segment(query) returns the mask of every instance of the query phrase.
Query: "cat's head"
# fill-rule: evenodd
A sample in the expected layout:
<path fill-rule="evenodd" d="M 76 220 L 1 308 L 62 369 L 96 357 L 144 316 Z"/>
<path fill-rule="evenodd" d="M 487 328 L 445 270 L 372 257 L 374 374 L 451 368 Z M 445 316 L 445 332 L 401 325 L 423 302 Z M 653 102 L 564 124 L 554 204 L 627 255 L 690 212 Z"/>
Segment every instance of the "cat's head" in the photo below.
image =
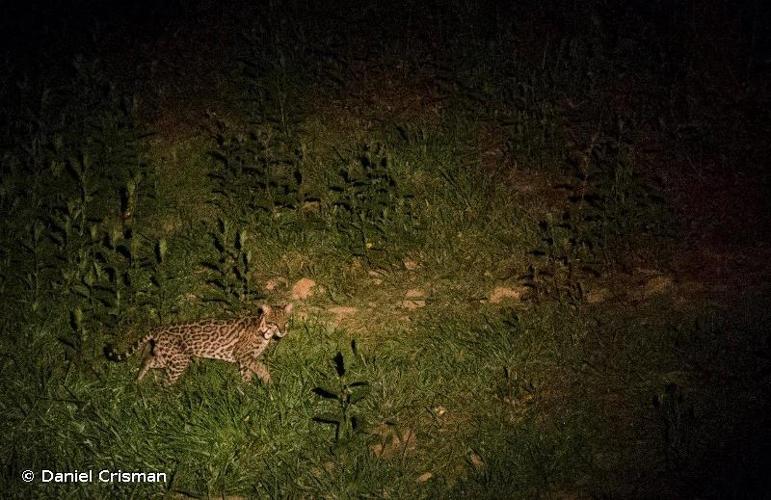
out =
<path fill-rule="evenodd" d="M 266 339 L 283 337 L 288 332 L 288 325 L 294 306 L 290 303 L 285 305 L 262 305 L 259 310 L 261 315 L 261 324 L 260 328 L 263 336 Z"/>

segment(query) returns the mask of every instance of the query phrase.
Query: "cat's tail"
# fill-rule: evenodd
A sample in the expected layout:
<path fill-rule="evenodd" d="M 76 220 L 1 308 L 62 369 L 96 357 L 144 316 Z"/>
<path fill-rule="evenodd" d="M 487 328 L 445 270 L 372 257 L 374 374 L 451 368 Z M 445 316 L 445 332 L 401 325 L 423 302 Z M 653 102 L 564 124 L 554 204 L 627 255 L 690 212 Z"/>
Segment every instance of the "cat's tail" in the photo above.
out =
<path fill-rule="evenodd" d="M 138 350 L 148 342 L 155 339 L 152 334 L 148 334 L 140 339 L 126 351 L 121 353 L 115 351 L 112 345 L 106 345 L 103 350 L 104 355 L 109 361 L 120 362 L 125 360 L 134 354 Z"/>

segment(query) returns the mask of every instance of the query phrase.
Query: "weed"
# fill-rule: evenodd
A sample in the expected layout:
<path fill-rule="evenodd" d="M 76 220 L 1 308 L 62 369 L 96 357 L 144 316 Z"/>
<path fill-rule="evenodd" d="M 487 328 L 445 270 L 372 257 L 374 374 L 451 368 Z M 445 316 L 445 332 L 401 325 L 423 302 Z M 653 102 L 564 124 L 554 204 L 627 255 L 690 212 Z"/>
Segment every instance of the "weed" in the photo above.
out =
<path fill-rule="evenodd" d="M 557 220 L 552 216 L 540 222 L 541 245 L 532 252 L 536 258 L 524 280 L 540 294 L 580 301 L 585 289 L 585 281 L 602 274 L 617 261 L 617 256 L 630 253 L 634 245 L 646 237 L 662 238 L 672 234 L 672 224 L 662 198 L 634 171 L 635 152 L 624 122 L 619 121 L 614 135 L 595 132 L 583 148 L 572 144 L 571 161 L 576 171 L 574 183 L 558 186 L 569 190 L 568 207 Z"/>
<path fill-rule="evenodd" d="M 339 350 L 333 359 L 336 382 L 335 387 L 323 386 L 314 387 L 313 392 L 317 395 L 335 403 L 337 411 L 318 415 L 313 418 L 317 422 L 334 425 L 335 429 L 334 445 L 346 444 L 356 433 L 362 432 L 362 424 L 361 417 L 356 410 L 356 405 L 362 401 L 370 392 L 370 384 L 365 381 L 353 381 L 349 382 L 346 376 L 347 371 L 343 354 Z M 355 339 L 351 344 L 351 349 L 354 356 L 358 356 Z"/>
<path fill-rule="evenodd" d="M 253 302 L 262 297 L 253 281 L 252 252 L 248 247 L 248 232 L 244 229 L 232 230 L 228 220 L 220 219 L 217 226 L 217 231 L 211 234 L 218 257 L 216 261 L 208 261 L 203 263 L 204 267 L 213 275 L 207 281 L 214 293 L 206 298 L 207 300 L 221 303 L 230 308 L 237 308 L 240 303 Z"/>
<path fill-rule="evenodd" d="M 216 162 L 209 176 L 215 180 L 214 203 L 229 216 L 242 223 L 253 221 L 260 212 L 270 212 L 281 209 L 294 209 L 301 205 L 305 198 L 303 183 L 302 167 L 305 159 L 304 149 L 299 146 L 292 150 L 279 148 L 272 131 L 269 127 L 257 128 L 245 134 L 228 134 L 222 125 L 217 137 L 217 149 L 211 153 Z"/>
<path fill-rule="evenodd" d="M 536 263 L 532 264 L 527 274 L 522 277 L 523 283 L 535 291 L 536 296 L 547 296 L 570 302 L 581 301 L 583 294 L 583 287 L 580 279 L 585 271 L 592 271 L 591 265 L 595 260 L 592 252 L 591 241 L 583 241 L 569 220 L 564 219 L 556 222 L 550 218 L 538 224 L 542 232 L 541 245 L 532 252 Z"/>
<path fill-rule="evenodd" d="M 31 256 L 32 262 L 32 269 L 22 278 L 25 286 L 30 296 L 30 308 L 33 313 L 37 312 L 40 308 L 44 283 L 43 278 L 47 265 L 44 258 L 44 243 L 43 238 L 44 226 L 38 219 L 27 226 L 27 232 L 29 240 L 22 242 L 22 246 L 27 253 Z"/>
<path fill-rule="evenodd" d="M 411 196 L 397 180 L 393 174 L 389 159 L 383 147 L 363 145 L 360 153 L 352 159 L 348 159 L 340 170 L 338 181 L 330 187 L 336 195 L 333 202 L 335 219 L 338 230 L 345 236 L 349 248 L 353 255 L 363 257 L 370 264 L 376 256 L 382 257 L 387 250 L 387 245 L 394 229 L 403 220 L 409 217 Z"/>

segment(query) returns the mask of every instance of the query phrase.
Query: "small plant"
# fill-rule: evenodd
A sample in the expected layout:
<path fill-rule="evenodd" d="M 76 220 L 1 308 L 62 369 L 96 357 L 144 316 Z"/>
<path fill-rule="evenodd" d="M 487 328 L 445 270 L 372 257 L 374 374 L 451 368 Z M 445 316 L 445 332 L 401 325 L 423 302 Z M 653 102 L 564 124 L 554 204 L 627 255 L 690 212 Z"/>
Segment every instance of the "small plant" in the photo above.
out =
<path fill-rule="evenodd" d="M 305 159 L 305 151 L 301 144 L 292 148 L 287 142 L 278 140 L 270 126 L 258 126 L 245 133 L 231 133 L 223 124 L 219 124 L 219 130 L 216 136 L 216 149 L 210 153 L 216 162 L 209 175 L 215 181 L 214 204 L 224 211 L 227 216 L 236 218 L 239 223 L 246 223 L 254 220 L 254 215 L 263 212 L 271 212 L 278 209 L 294 209 L 301 205 L 305 199 L 302 170 Z"/>
<path fill-rule="evenodd" d="M 312 390 L 315 394 L 334 403 L 336 407 L 335 411 L 321 414 L 314 417 L 314 421 L 321 423 L 334 425 L 335 429 L 335 435 L 334 440 L 336 445 L 346 442 L 357 433 L 362 431 L 362 421 L 356 410 L 356 405 L 362 401 L 369 393 L 370 389 L 369 383 L 361 380 L 349 382 L 346 376 L 347 372 L 343 353 L 338 351 L 333 359 L 336 382 L 334 386 L 318 386 Z M 358 356 L 355 339 L 350 345 L 354 356 Z"/>
<path fill-rule="evenodd" d="M 232 230 L 228 221 L 221 218 L 218 222 L 217 232 L 211 233 L 218 256 L 217 260 L 204 262 L 204 267 L 211 271 L 212 277 L 206 281 L 214 291 L 214 295 L 208 296 L 206 300 L 224 303 L 235 309 L 239 303 L 247 301 L 252 302 L 262 297 L 252 279 L 253 270 L 251 266 L 252 252 L 247 248 L 248 234 L 246 229 Z"/>
<path fill-rule="evenodd" d="M 592 242 L 583 239 L 579 229 L 564 213 L 563 218 L 557 221 L 550 217 L 540 223 L 541 239 L 540 245 L 530 253 L 534 257 L 527 274 L 521 277 L 524 285 L 533 289 L 536 297 L 551 297 L 572 302 L 580 301 L 583 296 L 583 285 L 581 280 L 588 273 L 593 273 L 593 265 L 595 261 Z"/>
<path fill-rule="evenodd" d="M 567 185 L 571 192 L 568 216 L 581 231 L 583 240 L 592 242 L 596 248 L 598 257 L 607 261 L 611 254 L 630 250 L 631 237 L 643 234 L 667 235 L 668 227 L 666 210 L 661 197 L 635 170 L 636 154 L 631 130 L 622 118 L 614 124 L 611 132 L 596 131 L 584 147 L 574 143 L 568 144 L 571 149 L 570 160 L 576 170 L 575 183 Z"/>
<path fill-rule="evenodd" d="M 635 153 L 624 122 L 620 120 L 616 125 L 616 132 L 610 136 L 600 131 L 595 132 L 584 147 L 571 142 L 570 160 L 576 170 L 575 182 L 557 186 L 569 190 L 568 207 L 556 220 L 552 215 L 540 223 L 541 243 L 531 254 L 536 258 L 532 263 L 528 274 L 523 277 L 525 284 L 534 288 L 538 294 L 578 301 L 582 298 L 586 279 L 599 276 L 614 264 L 614 257 L 630 252 L 635 242 L 645 235 L 666 236 L 670 226 L 662 199 L 634 171 Z"/>
<path fill-rule="evenodd" d="M 408 201 L 411 197 L 396 180 L 388 158 L 383 147 L 364 145 L 360 154 L 354 160 L 348 160 L 340 170 L 338 181 L 330 187 L 337 195 L 334 203 L 336 223 L 341 233 L 347 236 L 349 247 L 354 255 L 363 257 L 370 263 L 375 253 L 385 252 L 390 230 L 398 222 L 409 215 Z"/>
<path fill-rule="evenodd" d="M 122 321 L 130 307 L 147 305 L 152 302 L 147 293 L 147 285 L 153 271 L 158 271 L 160 263 L 155 261 L 141 242 L 139 234 L 132 226 L 131 221 L 105 219 L 97 223 L 85 216 L 83 204 L 76 198 L 69 201 L 66 207 L 54 216 L 50 237 L 59 250 L 61 280 L 56 281 L 56 286 L 70 295 L 72 301 L 81 312 L 83 318 L 80 323 L 98 322 L 104 325 L 113 325 Z M 127 182 L 124 192 L 128 193 L 125 198 L 132 199 L 131 208 L 136 206 L 136 188 L 140 179 L 136 176 Z M 126 205 L 122 202 L 121 209 L 126 209 Z"/>
<path fill-rule="evenodd" d="M 91 333 L 86 327 L 84 323 L 84 315 L 83 311 L 79 306 L 70 311 L 70 322 L 69 320 L 70 332 L 66 335 L 61 335 L 57 338 L 65 347 L 65 357 L 71 362 L 78 364 L 82 362 L 87 358 L 89 354 L 93 355 L 95 352 L 96 343 Z"/>
<path fill-rule="evenodd" d="M 32 224 L 27 226 L 28 241 L 22 242 L 22 246 L 32 260 L 32 269 L 24 275 L 22 279 L 28 292 L 31 296 L 30 301 L 30 306 L 33 313 L 38 311 L 41 304 L 43 281 L 43 274 L 47 266 L 44 261 L 43 244 L 44 244 L 43 237 L 44 226 L 39 220 L 35 220 Z"/>
<path fill-rule="evenodd" d="M 168 242 L 164 239 L 160 239 L 156 245 L 154 255 L 155 258 L 151 268 L 151 273 L 150 280 L 155 289 L 153 296 L 155 299 L 154 307 L 162 322 L 164 313 L 168 309 L 169 297 L 169 282 L 173 279 L 169 274 L 164 265 L 168 249 Z"/>
<path fill-rule="evenodd" d="M 524 378 L 515 370 L 509 367 L 503 367 L 503 374 L 504 382 L 499 387 L 498 393 L 502 401 L 510 405 L 518 405 L 524 403 L 529 403 L 533 401 L 537 393 L 537 389 L 531 380 Z"/>

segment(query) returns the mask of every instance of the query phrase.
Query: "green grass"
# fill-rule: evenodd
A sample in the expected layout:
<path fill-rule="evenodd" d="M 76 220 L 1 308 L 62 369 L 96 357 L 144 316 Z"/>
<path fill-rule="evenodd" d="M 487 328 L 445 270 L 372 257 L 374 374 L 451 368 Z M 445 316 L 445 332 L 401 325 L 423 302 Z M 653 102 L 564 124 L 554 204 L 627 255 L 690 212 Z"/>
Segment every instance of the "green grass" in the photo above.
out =
<path fill-rule="evenodd" d="M 199 124 L 208 132 L 173 138 L 144 135 L 145 125 L 119 90 L 130 84 L 82 58 L 60 86 L 42 78 L 34 88 L 19 86 L 2 138 L 0 250 L 0 410 L 7 427 L 0 437 L 3 492 L 18 497 L 329 497 L 459 497 L 504 498 L 742 496 L 768 486 L 759 465 L 771 447 L 762 429 L 770 422 L 762 388 L 768 381 L 767 299 L 759 289 L 721 305 L 681 295 L 682 288 L 646 294 L 629 268 L 648 267 L 666 274 L 668 252 L 677 244 L 678 221 L 655 189 L 637 147 L 657 120 L 676 111 L 652 106 L 625 112 L 611 106 L 618 67 L 665 87 L 668 78 L 642 63 L 636 74 L 624 56 L 605 48 L 599 22 L 518 57 L 508 57 L 518 42 L 503 35 L 477 32 L 460 19 L 480 15 L 507 24 L 509 17 L 456 3 L 432 34 L 449 44 L 432 66 L 403 46 L 403 38 L 356 27 L 350 39 L 379 54 L 368 65 L 365 80 L 356 71 L 362 55 L 343 50 L 312 22 L 292 31 L 278 21 L 246 34 L 219 77 L 237 82 L 223 99 L 228 118 Z M 154 325 L 253 311 L 261 302 L 284 303 L 301 277 L 317 281 L 313 296 L 297 302 L 291 332 L 266 354 L 274 384 L 242 383 L 234 366 L 206 360 L 194 362 L 177 385 L 167 389 L 152 378 L 135 383 L 138 360 L 112 365 L 100 355 L 103 344 L 128 345 Z M 158 471 L 169 475 L 165 484 L 24 484 L 19 477 L 24 469 Z M 412 109 L 413 74 L 425 77 L 440 106 Z M 531 292 L 521 300 L 491 301 L 496 286 Z M 316 42 L 322 55 L 304 52 L 293 38 Z M 267 19 L 296 14 L 291 10 L 268 9 Z M 589 300 L 590 292 L 610 289 L 608 300 Z M 351 307 L 350 315 L 337 317 L 331 307 Z M 454 34 L 470 30 L 470 38 L 460 45 Z M 350 426 L 336 433 L 335 418 Z M 247 71 L 233 73 L 238 57 Z M 346 360 L 343 377 L 335 356 Z"/>
<path fill-rule="evenodd" d="M 693 376 L 700 362 L 712 361 L 716 370 L 736 360 L 751 361 L 752 352 L 720 354 L 724 327 L 732 328 L 740 336 L 759 336 L 753 318 L 740 318 L 736 324 L 705 312 L 714 324 L 698 327 L 688 317 L 677 319 L 675 330 L 665 325 L 640 325 L 599 312 L 581 313 L 549 305 L 508 317 L 495 311 L 459 311 L 452 317 L 419 319 L 410 336 L 359 341 L 360 358 L 351 353 L 346 333 L 297 321 L 291 335 L 277 345 L 269 360 L 276 381 L 269 389 L 257 384 L 242 385 L 233 366 L 208 362 L 195 363 L 178 386 L 166 389 L 153 382 L 135 385 L 130 365 L 97 365 L 95 374 L 58 368 L 55 351 L 47 354 L 44 345 L 32 343 L 26 352 L 19 345 L 15 357 L 37 365 L 5 364 L 5 369 L 25 374 L 6 389 L 2 410 L 12 423 L 4 438 L 6 449 L 16 449 L 17 455 L 6 458 L 5 470 L 20 462 L 31 469 L 118 468 L 125 470 L 164 471 L 174 477 L 169 490 L 199 496 L 241 495 L 288 496 L 322 493 L 335 496 L 418 496 L 440 494 L 484 496 L 518 496 L 576 490 L 625 496 L 684 486 L 642 482 L 652 471 L 637 471 L 641 458 L 660 471 L 679 466 L 684 476 L 713 450 L 711 430 L 747 437 L 745 430 L 723 427 L 729 416 L 760 411 L 748 373 L 718 389 Z M 312 420 L 331 409 L 330 403 L 312 394 L 312 388 L 335 384 L 333 358 L 338 351 L 346 356 L 349 380 L 369 381 L 372 390 L 354 409 L 365 425 L 349 439 L 336 444 L 333 427 Z M 38 495 L 99 495 L 108 485 L 35 485 Z M 652 402 L 666 397 L 668 383 L 685 389 L 675 422 Z M 119 495 L 159 495 L 163 486 L 112 486 Z M 696 335 L 706 350 L 683 359 L 676 347 Z M 401 447 L 393 445 L 391 435 L 413 432 L 415 441 Z M 384 442 L 388 453 L 378 456 L 371 447 Z M 415 480 L 426 471 L 433 475 L 425 484 Z M 596 319 L 608 321 L 599 329 Z M 13 446 L 23 440 L 24 449 Z"/>

